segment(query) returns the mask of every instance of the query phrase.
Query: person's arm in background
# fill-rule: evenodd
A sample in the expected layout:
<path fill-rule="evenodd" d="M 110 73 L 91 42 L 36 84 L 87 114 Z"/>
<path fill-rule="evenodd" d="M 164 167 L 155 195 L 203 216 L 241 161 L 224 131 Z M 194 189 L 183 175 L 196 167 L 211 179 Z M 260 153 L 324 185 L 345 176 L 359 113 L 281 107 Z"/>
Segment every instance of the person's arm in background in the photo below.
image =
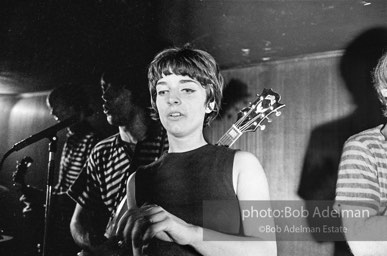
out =
<path fill-rule="evenodd" d="M 79 204 L 77 204 L 71 221 L 70 226 L 71 233 L 75 242 L 79 246 L 87 252 L 89 252 L 93 255 L 109 255 L 109 253 L 116 245 L 116 241 L 107 241 L 107 239 L 104 235 L 104 229 L 100 228 L 96 224 L 98 220 L 97 216 L 91 211 L 83 207 Z M 83 255 L 86 255 L 85 251 Z"/>
<path fill-rule="evenodd" d="M 343 226 L 346 227 L 345 237 L 352 253 L 356 256 L 382 256 L 386 255 L 387 249 L 387 216 L 380 216 L 376 215 L 376 211 L 373 208 L 349 205 L 341 205 L 338 207 L 342 213 L 343 211 L 342 218 Z M 349 212 L 365 214 L 361 217 L 351 217 L 346 213 L 351 213 Z M 371 215 L 367 217 L 369 213 Z"/>
<path fill-rule="evenodd" d="M 99 195 L 98 183 L 95 172 L 96 172 L 95 156 L 92 152 L 83 169 L 77 179 L 66 193 L 77 203 L 70 223 L 70 231 L 76 244 L 86 251 L 92 252 L 98 249 L 98 245 L 102 244 L 106 239 L 104 236 L 108 215 Z"/>
<path fill-rule="evenodd" d="M 383 216 L 383 213 L 379 213 L 380 202 L 381 200 L 378 172 L 376 164 L 377 160 L 370 150 L 365 144 L 355 140 L 348 140 L 344 146 L 340 164 L 336 192 L 336 197 L 335 208 L 341 215 L 343 225 L 346 229 L 345 236 L 348 244 L 352 252 L 355 256 L 364 256 L 368 255 L 373 256 L 386 255 L 387 249 L 387 216 Z M 352 213 L 360 213 L 355 217 L 351 217 Z"/>

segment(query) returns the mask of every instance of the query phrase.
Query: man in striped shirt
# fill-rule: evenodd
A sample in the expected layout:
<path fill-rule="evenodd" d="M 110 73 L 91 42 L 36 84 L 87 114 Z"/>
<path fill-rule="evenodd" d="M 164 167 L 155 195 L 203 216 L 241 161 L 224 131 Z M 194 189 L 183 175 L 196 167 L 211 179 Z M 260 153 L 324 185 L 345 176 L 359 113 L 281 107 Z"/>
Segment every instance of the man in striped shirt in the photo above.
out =
<path fill-rule="evenodd" d="M 73 255 L 78 249 L 72 238 L 68 228 L 75 205 L 66 193 L 68 189 L 76 179 L 86 161 L 88 156 L 95 145 L 100 139 L 88 122 L 86 117 L 91 114 L 91 103 L 86 96 L 85 90 L 81 84 L 73 83 L 66 83 L 54 89 L 47 98 L 47 103 L 51 114 L 58 122 L 77 115 L 81 121 L 67 128 L 67 137 L 62 152 L 59 168 L 59 180 L 54 190 L 52 212 L 51 217 L 50 234 L 56 234 L 51 236 L 48 242 L 48 250 L 57 255 Z M 21 199 L 27 205 L 23 210 L 24 215 L 32 221 L 40 225 L 43 221 L 44 213 L 44 205 L 45 192 L 32 187 L 28 187 Z M 42 239 L 36 237 L 33 239 Z"/>
<path fill-rule="evenodd" d="M 348 229 L 345 233 L 347 241 L 354 255 L 386 255 L 387 249 L 387 126 L 384 124 L 364 131 L 351 137 L 346 141 L 341 158 L 337 183 L 335 208 L 341 215 L 343 225 Z M 387 116 L 387 52 L 380 60 L 374 72 L 374 85 L 384 109 L 384 115 Z"/>
<path fill-rule="evenodd" d="M 166 135 L 160 124 L 152 121 L 148 112 L 149 100 L 148 92 L 143 90 L 143 84 L 146 78 L 145 71 L 131 70 L 117 70 L 106 72 L 101 79 L 103 106 L 104 112 L 110 124 L 118 127 L 119 133 L 104 140 L 96 145 L 79 177 L 69 190 L 68 193 L 77 203 L 71 223 L 71 230 L 74 240 L 86 251 L 97 254 L 108 249 L 109 243 L 104 236 L 107 219 L 114 214 L 118 205 L 126 194 L 126 182 L 131 174 L 139 166 L 151 163 L 159 157 L 167 148 L 167 142 Z"/>
<path fill-rule="evenodd" d="M 76 180 L 92 149 L 100 139 L 95 130 L 94 130 L 86 119 L 92 112 L 89 102 L 85 97 L 86 93 L 79 84 L 67 84 L 53 90 L 47 99 L 47 103 L 50 109 L 51 114 L 59 121 L 62 121 L 75 115 L 80 115 L 80 119 L 81 121 L 67 128 L 67 138 L 62 151 L 59 172 L 59 179 L 55 189 L 55 193 L 64 195 L 67 197 L 66 193 L 69 188 L 74 182 Z"/>

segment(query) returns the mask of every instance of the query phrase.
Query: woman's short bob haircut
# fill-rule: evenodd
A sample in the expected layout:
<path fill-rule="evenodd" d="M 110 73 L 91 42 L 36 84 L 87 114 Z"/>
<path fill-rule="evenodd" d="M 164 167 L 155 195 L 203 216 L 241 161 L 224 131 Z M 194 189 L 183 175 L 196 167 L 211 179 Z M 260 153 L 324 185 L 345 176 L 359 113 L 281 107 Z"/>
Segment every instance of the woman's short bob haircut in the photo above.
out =
<path fill-rule="evenodd" d="M 222 96 L 223 84 L 223 79 L 218 66 L 214 58 L 208 53 L 204 51 L 187 47 L 181 48 L 172 48 L 166 49 L 157 54 L 149 66 L 148 71 L 149 90 L 151 95 L 151 103 L 155 113 L 154 117 L 158 118 L 156 103 L 156 99 L 157 95 L 156 90 L 156 83 L 164 76 L 172 74 L 186 76 L 196 80 L 206 89 L 207 95 L 206 104 L 213 103 L 212 112 L 206 115 L 204 122 L 204 126 L 208 125 L 218 114 L 220 109 Z"/>

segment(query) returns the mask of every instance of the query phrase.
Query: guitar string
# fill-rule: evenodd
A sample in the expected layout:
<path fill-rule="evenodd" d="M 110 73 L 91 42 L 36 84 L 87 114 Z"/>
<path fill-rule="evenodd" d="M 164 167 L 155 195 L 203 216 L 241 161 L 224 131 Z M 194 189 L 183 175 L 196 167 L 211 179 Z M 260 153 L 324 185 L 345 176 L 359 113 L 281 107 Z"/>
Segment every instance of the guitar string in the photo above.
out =
<path fill-rule="evenodd" d="M 245 130 L 246 129 L 247 131 L 247 127 L 248 127 L 253 123 L 257 121 L 255 120 L 259 117 L 257 116 L 251 120 L 249 120 L 246 124 L 241 127 L 241 130 Z M 261 121 L 256 125 L 260 125 L 260 123 L 264 120 L 269 118 L 266 118 L 274 112 L 276 111 L 274 110 L 271 111 L 261 119 Z"/>

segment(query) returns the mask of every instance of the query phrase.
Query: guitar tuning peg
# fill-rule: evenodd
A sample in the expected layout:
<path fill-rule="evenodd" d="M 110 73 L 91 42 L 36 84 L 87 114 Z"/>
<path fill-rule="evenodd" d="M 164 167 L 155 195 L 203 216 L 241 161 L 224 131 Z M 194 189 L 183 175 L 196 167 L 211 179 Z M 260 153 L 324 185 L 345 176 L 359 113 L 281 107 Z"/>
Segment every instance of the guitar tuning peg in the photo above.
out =
<path fill-rule="evenodd" d="M 259 127 L 261 131 L 265 130 L 266 126 L 267 125 L 259 125 Z"/>
<path fill-rule="evenodd" d="M 280 116 L 282 114 L 281 111 L 275 111 L 275 114 L 276 116 Z"/>

